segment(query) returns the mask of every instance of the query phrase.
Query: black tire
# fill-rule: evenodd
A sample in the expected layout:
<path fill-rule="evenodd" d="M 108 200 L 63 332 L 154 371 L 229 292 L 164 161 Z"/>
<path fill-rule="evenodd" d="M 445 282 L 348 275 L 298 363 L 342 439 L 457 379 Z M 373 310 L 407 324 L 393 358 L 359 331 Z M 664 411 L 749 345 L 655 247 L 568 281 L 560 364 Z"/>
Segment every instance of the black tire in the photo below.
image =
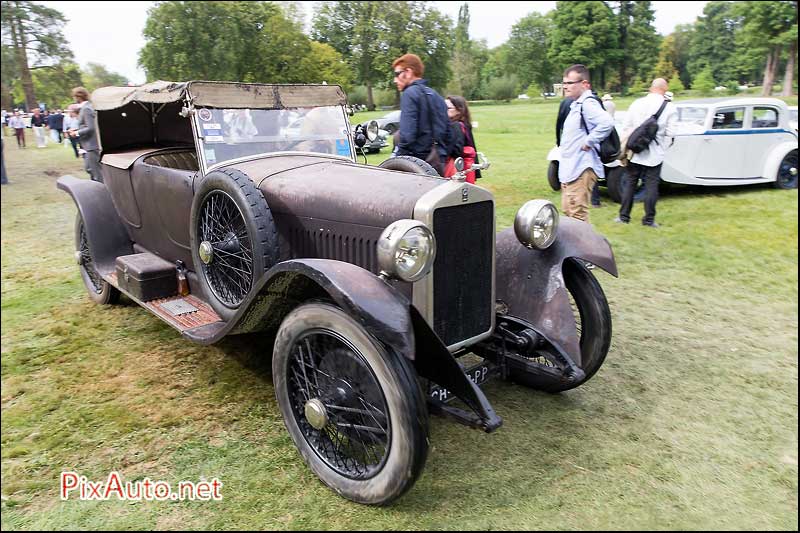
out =
<path fill-rule="evenodd" d="M 239 171 L 224 169 L 211 172 L 201 182 L 192 202 L 190 237 L 194 266 L 207 301 L 224 321 L 233 316 L 263 273 L 277 262 L 279 257 L 277 230 L 270 210 L 261 192 L 246 175 Z M 201 257 L 200 249 L 205 241 L 213 250 L 211 261 L 207 264 Z"/>
<path fill-rule="evenodd" d="M 558 191 L 561 189 L 561 185 L 558 174 L 559 170 L 559 161 L 555 160 L 550 162 L 548 167 L 547 176 L 548 182 L 553 191 Z"/>
<path fill-rule="evenodd" d="M 381 505 L 393 501 L 411 488 L 423 470 L 428 450 L 428 417 L 425 400 L 413 369 L 407 360 L 391 352 L 364 330 L 356 321 L 334 305 L 315 302 L 302 305 L 287 315 L 281 325 L 275 341 L 272 368 L 276 397 L 286 428 L 305 461 L 321 481 L 345 498 L 362 504 Z M 308 411 L 314 400 L 318 400 L 316 416 Z"/>
<path fill-rule="evenodd" d="M 387 159 L 378 166 L 385 169 L 426 175 L 436 177 L 440 177 L 436 170 L 424 160 L 411 156 L 398 156 Z"/>
<path fill-rule="evenodd" d="M 608 195 L 613 202 L 620 203 L 621 201 L 622 181 L 625 170 L 623 166 L 617 166 L 619 167 L 606 168 L 606 186 Z"/>
<path fill-rule="evenodd" d="M 798 178 L 797 173 L 798 165 L 798 150 L 792 150 L 784 157 L 780 165 L 779 165 L 774 186 L 779 189 L 796 189 L 798 186 Z M 794 174 L 792 174 L 792 169 L 794 169 Z"/>
<path fill-rule="evenodd" d="M 578 387 L 595 375 L 604 362 L 610 346 L 612 330 L 611 314 L 606 298 L 598 281 L 580 260 L 568 259 L 564 262 L 564 278 L 566 287 L 577 309 L 573 308 L 576 313 L 576 325 L 579 329 L 582 363 L 581 367 L 586 376 L 580 382 L 566 383 L 544 376 L 534 375 L 512 367 L 509 376 L 512 381 L 537 389 L 552 393 L 557 393 Z"/>
<path fill-rule="evenodd" d="M 75 224 L 75 241 L 77 256 L 81 277 L 91 300 L 97 304 L 106 305 L 114 304 L 118 303 L 120 296 L 120 291 L 102 278 L 94 265 L 94 261 L 89 248 L 82 218 L 80 212 L 77 213 Z"/>

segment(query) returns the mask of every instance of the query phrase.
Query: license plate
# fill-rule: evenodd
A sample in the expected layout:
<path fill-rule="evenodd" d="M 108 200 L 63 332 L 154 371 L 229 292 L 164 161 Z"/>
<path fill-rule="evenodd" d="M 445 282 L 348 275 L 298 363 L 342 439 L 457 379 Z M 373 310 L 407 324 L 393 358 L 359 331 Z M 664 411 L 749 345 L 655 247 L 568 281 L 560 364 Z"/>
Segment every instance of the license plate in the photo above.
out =
<path fill-rule="evenodd" d="M 486 382 L 491 375 L 490 368 L 488 364 L 478 364 L 466 370 L 465 375 L 472 381 L 479 386 Z M 429 392 L 429 396 L 442 402 L 446 403 L 457 397 L 447 389 L 432 383 Z"/>

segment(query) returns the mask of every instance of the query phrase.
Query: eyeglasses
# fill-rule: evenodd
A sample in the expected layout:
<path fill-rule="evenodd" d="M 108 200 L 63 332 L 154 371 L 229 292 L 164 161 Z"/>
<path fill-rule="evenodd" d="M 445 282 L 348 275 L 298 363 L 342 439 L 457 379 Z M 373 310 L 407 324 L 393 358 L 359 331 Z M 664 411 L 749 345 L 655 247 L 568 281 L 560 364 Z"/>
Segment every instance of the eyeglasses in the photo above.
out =
<path fill-rule="evenodd" d="M 394 71 L 393 70 L 394 77 L 398 77 L 399 76 L 403 73 L 405 69 L 402 70 Z"/>
<path fill-rule="evenodd" d="M 578 80 L 574 81 L 563 81 L 562 85 L 571 85 L 585 81 L 586 80 Z"/>

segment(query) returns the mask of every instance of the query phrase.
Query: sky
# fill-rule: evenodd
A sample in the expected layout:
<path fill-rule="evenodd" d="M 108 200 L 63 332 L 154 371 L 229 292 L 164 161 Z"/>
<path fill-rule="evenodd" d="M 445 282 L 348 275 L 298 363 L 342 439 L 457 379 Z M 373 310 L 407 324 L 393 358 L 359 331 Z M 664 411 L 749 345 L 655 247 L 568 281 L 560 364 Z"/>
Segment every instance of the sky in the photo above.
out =
<path fill-rule="evenodd" d="M 123 75 L 137 85 L 145 82 L 145 72 L 137 66 L 139 50 L 145 45 L 142 33 L 147 17 L 147 10 L 155 2 L 139 1 L 90 2 L 86 1 L 43 1 L 38 3 L 57 9 L 69 19 L 63 30 L 77 61 L 82 67 L 91 62 L 100 63 L 109 70 Z M 534 12 L 544 13 L 555 8 L 556 2 L 467 1 L 470 7 L 470 37 L 474 39 L 486 39 L 489 48 L 500 45 L 507 40 L 512 26 L 527 14 Z M 676 25 L 694 22 L 701 13 L 706 1 L 653 1 L 656 30 L 663 35 L 670 34 Z M 432 1 L 431 5 L 457 21 L 458 10 L 464 1 Z M 316 1 L 299 2 L 304 7 L 308 28 Z"/>

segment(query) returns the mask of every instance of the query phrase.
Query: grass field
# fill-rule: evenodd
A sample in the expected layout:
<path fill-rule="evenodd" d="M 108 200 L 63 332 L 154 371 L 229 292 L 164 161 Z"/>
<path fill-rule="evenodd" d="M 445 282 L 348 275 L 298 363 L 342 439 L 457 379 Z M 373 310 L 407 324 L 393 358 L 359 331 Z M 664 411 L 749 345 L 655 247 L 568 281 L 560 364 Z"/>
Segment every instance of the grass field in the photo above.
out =
<path fill-rule="evenodd" d="M 431 420 L 431 448 L 425 471 L 413 489 L 389 508 L 370 508 L 344 501 L 320 483 L 304 464 L 284 428 L 271 385 L 269 353 L 259 337 L 230 338 L 210 348 L 190 344 L 160 320 L 133 304 L 102 308 L 88 302 L 73 257 L 74 202 L 54 185 L 60 174 L 87 176 L 69 149 L 60 146 L 20 149 L 6 136 L 4 155 L 12 184 L 2 186 L 2 529 L 612 529 L 796 529 L 798 517 L 798 190 L 782 191 L 765 186 L 671 191 L 658 202 L 659 230 L 612 224 L 616 209 L 609 199 L 591 213 L 593 224 L 613 245 L 621 277 L 596 271 L 612 308 L 614 335 L 606 364 L 588 384 L 556 397 L 502 382 L 490 382 L 486 392 L 505 425 L 489 436 L 437 417 Z M 497 195 L 498 229 L 511 225 L 516 209 L 527 199 L 539 197 L 560 201 L 544 179 L 557 102 L 538 104 L 475 106 L 477 144 L 494 163 L 481 184 Z M 224 499 L 216 502 L 87 502 L 59 500 L 58 475 L 70 469 L 99 482 L 115 469 L 127 481 L 145 478 L 172 482 L 219 478 Z M 635 204 L 633 218 L 638 221 L 643 206 Z M 386 157 L 386 153 L 369 158 L 373 165 Z M 359 114 L 354 121 L 382 114 Z"/>

